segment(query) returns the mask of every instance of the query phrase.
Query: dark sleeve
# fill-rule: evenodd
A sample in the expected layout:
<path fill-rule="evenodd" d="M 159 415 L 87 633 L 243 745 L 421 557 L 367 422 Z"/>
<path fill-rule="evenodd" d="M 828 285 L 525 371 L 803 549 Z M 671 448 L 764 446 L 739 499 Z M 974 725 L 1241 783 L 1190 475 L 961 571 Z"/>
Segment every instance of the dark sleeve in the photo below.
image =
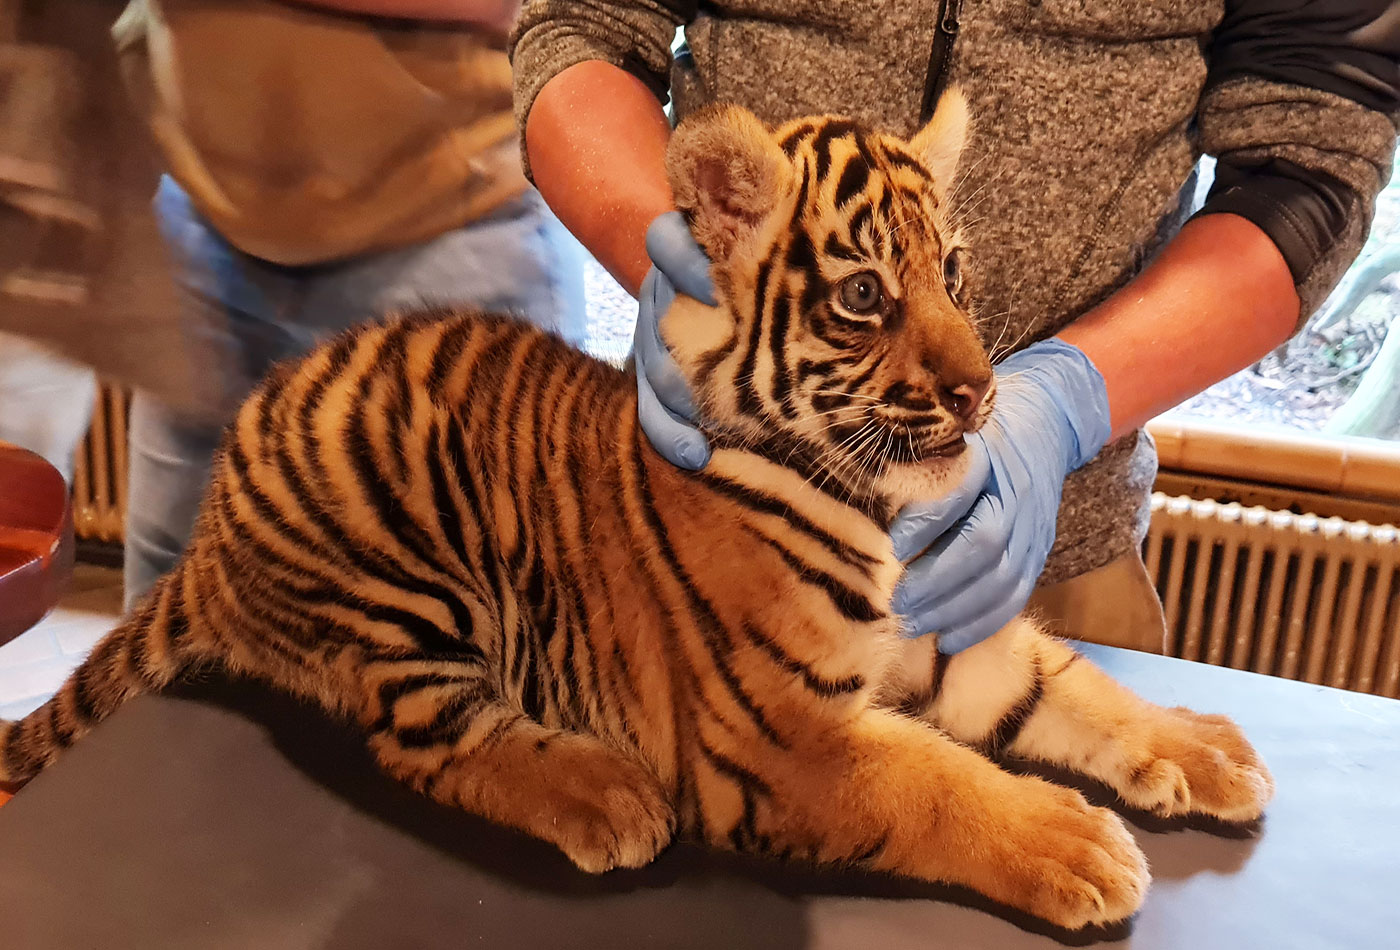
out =
<path fill-rule="evenodd" d="M 589 60 L 605 61 L 638 77 L 663 103 L 667 96 L 672 55 L 671 46 L 677 29 L 695 17 L 697 0 L 525 0 L 508 42 L 514 78 L 514 107 L 527 174 L 529 170 L 523 142 L 525 124 L 536 96 L 550 79 L 572 65 Z"/>
<path fill-rule="evenodd" d="M 1215 183 L 1200 214 L 1231 212 L 1251 220 L 1271 237 L 1287 262 L 1303 303 L 1301 319 L 1312 313 L 1356 256 L 1370 225 L 1375 196 L 1389 178 L 1400 108 L 1400 4 L 1388 0 L 1228 0 L 1224 17 L 1209 46 L 1209 73 L 1197 117 L 1204 150 L 1218 158 Z"/>

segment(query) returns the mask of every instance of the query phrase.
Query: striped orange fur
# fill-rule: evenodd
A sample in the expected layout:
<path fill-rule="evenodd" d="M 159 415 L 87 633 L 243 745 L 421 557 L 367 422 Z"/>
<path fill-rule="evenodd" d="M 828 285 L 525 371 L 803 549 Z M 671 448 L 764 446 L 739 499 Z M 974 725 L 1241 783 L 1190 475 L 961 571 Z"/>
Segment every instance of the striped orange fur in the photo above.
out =
<path fill-rule="evenodd" d="M 678 129 L 667 161 L 678 202 L 714 261 L 719 307 L 680 300 L 661 328 L 704 408 L 715 457 L 702 473 L 681 472 L 660 459 L 637 429 L 634 379 L 514 320 L 472 313 L 423 313 L 348 333 L 269 376 L 228 430 L 192 540 L 180 564 L 94 652 L 54 699 L 22 722 L 0 726 L 0 779 L 26 780 L 126 699 L 205 666 L 255 676 L 359 724 L 382 767 L 427 795 L 551 841 L 587 871 L 646 864 L 678 833 L 722 847 L 954 882 L 1068 928 L 1125 918 L 1141 903 L 1148 878 L 1143 857 L 1118 817 L 1067 789 L 997 768 L 997 756 L 1038 759 L 1081 771 L 1116 788 L 1128 804 L 1166 814 L 1194 811 L 1236 821 L 1258 817 L 1272 789 L 1266 769 L 1230 722 L 1144 703 L 1024 619 L 950 660 L 935 653 L 933 638 L 903 639 L 889 603 L 901 571 L 886 531 L 900 505 L 944 491 L 962 473 L 961 438 L 992 412 L 991 369 L 961 295 L 962 242 L 949 203 L 966 111 L 955 98 L 909 143 L 825 116 L 770 130 L 739 109 L 714 109 Z"/>

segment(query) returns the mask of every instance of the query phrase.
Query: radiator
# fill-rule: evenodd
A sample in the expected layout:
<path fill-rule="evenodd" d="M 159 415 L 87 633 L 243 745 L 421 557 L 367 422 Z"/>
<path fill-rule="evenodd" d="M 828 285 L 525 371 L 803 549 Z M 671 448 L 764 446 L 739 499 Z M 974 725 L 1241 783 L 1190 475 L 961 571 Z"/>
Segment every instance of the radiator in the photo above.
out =
<path fill-rule="evenodd" d="M 1144 557 L 1164 604 L 1173 656 L 1394 697 L 1400 696 L 1400 531 L 1392 527 L 1156 494 Z M 78 454 L 74 482 L 74 524 L 79 538 L 108 542 L 122 541 L 127 482 L 126 427 L 129 399 L 122 390 L 104 385 L 99 392 L 92 428 Z"/>
<path fill-rule="evenodd" d="M 82 539 L 106 542 L 119 542 L 123 539 L 127 489 L 127 423 L 129 399 L 124 389 L 104 385 L 99 388 L 91 427 L 76 455 L 73 484 L 73 518 L 76 537 Z"/>
<path fill-rule="evenodd" d="M 1400 532 L 1395 527 L 1164 495 L 1153 496 L 1151 524 L 1144 557 L 1165 606 L 1171 654 L 1182 658 L 1392 697 L 1400 696 Z"/>

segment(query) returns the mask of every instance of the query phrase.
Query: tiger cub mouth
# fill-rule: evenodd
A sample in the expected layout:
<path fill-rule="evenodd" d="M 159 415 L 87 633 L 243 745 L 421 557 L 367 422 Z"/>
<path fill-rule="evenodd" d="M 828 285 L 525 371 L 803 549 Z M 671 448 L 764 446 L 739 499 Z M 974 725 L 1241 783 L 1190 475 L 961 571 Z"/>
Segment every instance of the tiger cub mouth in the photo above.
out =
<path fill-rule="evenodd" d="M 870 411 L 871 420 L 890 435 L 888 453 L 893 455 L 892 461 L 908 463 L 957 457 L 966 449 L 966 436 L 981 427 L 983 417 L 977 416 L 962 424 L 952 420 L 943 412 L 908 412 L 885 406 L 877 406 Z"/>

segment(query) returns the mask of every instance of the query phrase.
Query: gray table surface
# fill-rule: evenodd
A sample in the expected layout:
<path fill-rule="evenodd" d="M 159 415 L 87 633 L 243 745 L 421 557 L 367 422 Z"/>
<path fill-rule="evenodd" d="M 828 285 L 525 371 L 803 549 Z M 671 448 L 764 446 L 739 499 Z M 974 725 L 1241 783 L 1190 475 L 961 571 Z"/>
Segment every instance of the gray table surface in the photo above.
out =
<path fill-rule="evenodd" d="M 0 810 L 0 945 L 9 950 L 120 948 L 690 947 L 1019 949 L 1097 938 L 1100 946 L 1185 950 L 1216 948 L 1400 948 L 1400 702 L 1117 650 L 1089 648 L 1096 661 L 1151 700 L 1231 714 L 1243 725 L 1274 771 L 1279 793 L 1257 838 L 1226 838 L 1191 829 L 1136 832 L 1155 873 L 1146 906 L 1130 926 L 1112 935 L 1050 935 L 957 893 L 871 876 L 823 874 L 674 845 L 649 868 L 592 878 L 576 872 L 551 848 L 425 800 L 377 773 L 355 736 L 284 699 L 244 686 L 209 682 L 172 697 L 143 697 L 118 713 Z"/>

